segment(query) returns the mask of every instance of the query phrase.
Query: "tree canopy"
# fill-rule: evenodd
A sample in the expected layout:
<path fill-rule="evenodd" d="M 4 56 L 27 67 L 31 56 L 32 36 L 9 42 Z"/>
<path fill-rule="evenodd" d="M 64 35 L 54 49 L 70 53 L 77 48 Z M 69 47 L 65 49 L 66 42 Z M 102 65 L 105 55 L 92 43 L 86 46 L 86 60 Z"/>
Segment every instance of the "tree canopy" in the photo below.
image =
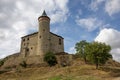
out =
<path fill-rule="evenodd" d="M 77 54 L 78 55 L 81 57 L 83 57 L 85 62 L 86 62 L 86 56 L 87 54 L 85 48 L 88 43 L 88 42 L 85 41 L 87 40 L 83 40 L 81 41 L 75 44 L 77 45 L 75 47 Z"/>
<path fill-rule="evenodd" d="M 109 53 L 111 49 L 112 48 L 108 45 L 107 45 L 104 43 L 97 42 L 93 42 L 89 43 L 85 41 L 81 41 L 78 43 L 76 43 L 76 48 L 75 46 L 77 54 L 80 53 L 78 54 L 82 55 L 80 54 L 85 55 L 81 57 L 87 60 L 84 61 L 88 61 L 92 63 L 96 64 L 96 68 L 98 68 L 99 65 L 104 64 L 105 64 L 106 61 L 110 58 L 112 58 L 112 55 L 110 54 Z M 83 51 L 84 48 L 84 53 Z"/>

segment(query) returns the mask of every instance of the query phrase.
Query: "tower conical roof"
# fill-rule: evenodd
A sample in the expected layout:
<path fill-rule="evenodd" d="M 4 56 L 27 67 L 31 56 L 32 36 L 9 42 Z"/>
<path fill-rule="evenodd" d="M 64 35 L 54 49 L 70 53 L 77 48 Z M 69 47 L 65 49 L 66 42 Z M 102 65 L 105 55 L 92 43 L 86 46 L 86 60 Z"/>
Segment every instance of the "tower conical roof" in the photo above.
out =
<path fill-rule="evenodd" d="M 45 11 L 45 9 L 42 14 L 42 16 L 47 16 L 47 15 Z"/>
<path fill-rule="evenodd" d="M 45 17 L 49 19 L 50 21 L 50 19 L 47 15 L 45 11 L 45 9 L 40 17 L 37 18 L 39 19 Z"/>

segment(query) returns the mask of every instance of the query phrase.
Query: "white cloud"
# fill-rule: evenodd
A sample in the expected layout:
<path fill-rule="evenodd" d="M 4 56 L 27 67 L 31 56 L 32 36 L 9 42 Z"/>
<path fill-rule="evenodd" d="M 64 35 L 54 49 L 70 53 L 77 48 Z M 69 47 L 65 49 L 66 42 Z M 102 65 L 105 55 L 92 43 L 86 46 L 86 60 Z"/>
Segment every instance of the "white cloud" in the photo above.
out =
<path fill-rule="evenodd" d="M 90 9 L 94 11 L 96 11 L 101 7 L 103 7 L 105 11 L 106 12 L 107 12 L 109 16 L 111 16 L 115 14 L 120 13 L 120 6 L 119 8 L 120 4 L 120 0 L 92 0 L 90 5 Z M 101 6 L 101 5 L 102 5 L 103 6 Z"/>
<path fill-rule="evenodd" d="M 105 10 L 110 16 L 117 13 L 120 13 L 120 0 L 107 0 L 105 6 Z"/>
<path fill-rule="evenodd" d="M 120 62 L 120 48 L 115 48 L 114 50 L 113 48 L 111 52 L 113 57 L 116 61 Z"/>
<path fill-rule="evenodd" d="M 39 4 L 43 4 L 40 6 L 43 10 L 44 9 L 50 14 L 51 22 L 52 23 L 58 22 L 62 22 L 66 21 L 68 14 L 68 7 L 67 6 L 68 0 L 47 0 L 43 1 L 41 0 Z"/>
<path fill-rule="evenodd" d="M 113 56 L 113 57 L 115 60 L 120 62 L 120 57 L 119 59 L 120 55 L 120 43 L 119 45 L 120 41 L 120 37 L 119 39 L 120 35 L 120 31 L 114 30 L 116 29 L 108 28 L 104 28 L 104 30 L 103 28 L 95 39 L 95 41 L 104 42 L 107 44 L 109 44 L 112 48 L 111 53 Z"/>
<path fill-rule="evenodd" d="M 67 36 L 64 40 L 65 45 L 64 43 L 65 47 L 65 51 L 69 52 L 67 53 L 74 54 L 76 52 L 75 47 L 75 45 L 77 41 L 75 39 L 68 37 Z"/>
<path fill-rule="evenodd" d="M 98 10 L 99 6 L 100 4 L 101 6 L 102 2 L 106 1 L 104 0 L 92 0 L 91 4 L 90 5 L 91 10 L 95 11 Z"/>
<path fill-rule="evenodd" d="M 79 26 L 84 28 L 88 30 L 88 31 L 92 31 L 101 26 L 102 24 L 103 23 L 99 20 L 96 19 L 98 18 L 86 18 L 82 19 L 77 19 L 76 22 Z"/>
<path fill-rule="evenodd" d="M 51 22 L 52 24 L 58 22 L 64 22 L 67 18 L 68 11 L 69 11 L 67 6 L 68 0 L 1 0 L 0 3 L 0 45 L 0 58 L 1 58 L 14 53 L 19 52 L 20 46 L 21 37 L 31 32 L 28 31 L 32 30 L 37 31 L 38 23 L 37 19 L 42 13 L 44 9 L 45 9 L 48 15 L 51 19 Z"/>
<path fill-rule="evenodd" d="M 73 47 L 70 47 L 68 51 L 68 53 L 73 54 L 77 53 L 76 52 L 74 45 Z"/>

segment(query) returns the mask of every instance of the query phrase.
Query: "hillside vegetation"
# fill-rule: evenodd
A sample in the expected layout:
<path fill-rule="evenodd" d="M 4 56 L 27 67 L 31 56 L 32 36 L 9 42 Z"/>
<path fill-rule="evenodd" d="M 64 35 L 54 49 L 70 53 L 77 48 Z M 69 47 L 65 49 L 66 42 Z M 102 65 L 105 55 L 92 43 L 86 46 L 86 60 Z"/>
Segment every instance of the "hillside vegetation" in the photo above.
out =
<path fill-rule="evenodd" d="M 0 74 L 1 72 L 0 76 L 0 80 L 120 80 L 120 64 L 116 62 L 112 61 L 114 60 L 109 60 L 106 65 L 102 66 L 101 65 L 99 69 L 97 69 L 96 70 L 95 65 L 85 64 L 83 60 L 77 59 L 73 61 L 71 66 L 63 67 L 61 67 L 57 65 L 53 67 L 40 67 L 24 68 L 18 67 L 18 68 L 10 70 L 11 71 L 3 72 L 1 70 Z"/>

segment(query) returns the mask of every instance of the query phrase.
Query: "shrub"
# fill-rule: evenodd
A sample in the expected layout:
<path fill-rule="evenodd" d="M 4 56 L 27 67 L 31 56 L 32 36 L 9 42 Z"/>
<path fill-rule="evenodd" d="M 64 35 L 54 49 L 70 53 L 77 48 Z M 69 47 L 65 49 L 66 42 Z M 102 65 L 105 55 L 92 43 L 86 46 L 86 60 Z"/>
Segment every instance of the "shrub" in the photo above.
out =
<path fill-rule="evenodd" d="M 4 60 L 0 60 L 0 67 L 4 64 Z"/>
<path fill-rule="evenodd" d="M 49 52 L 45 54 L 44 57 L 44 61 L 48 63 L 50 65 L 48 66 L 53 66 L 57 64 L 57 60 L 55 56 L 52 52 Z"/>
<path fill-rule="evenodd" d="M 20 66 L 24 67 L 25 69 L 27 67 L 27 63 L 24 61 L 23 60 L 20 64 Z"/>

